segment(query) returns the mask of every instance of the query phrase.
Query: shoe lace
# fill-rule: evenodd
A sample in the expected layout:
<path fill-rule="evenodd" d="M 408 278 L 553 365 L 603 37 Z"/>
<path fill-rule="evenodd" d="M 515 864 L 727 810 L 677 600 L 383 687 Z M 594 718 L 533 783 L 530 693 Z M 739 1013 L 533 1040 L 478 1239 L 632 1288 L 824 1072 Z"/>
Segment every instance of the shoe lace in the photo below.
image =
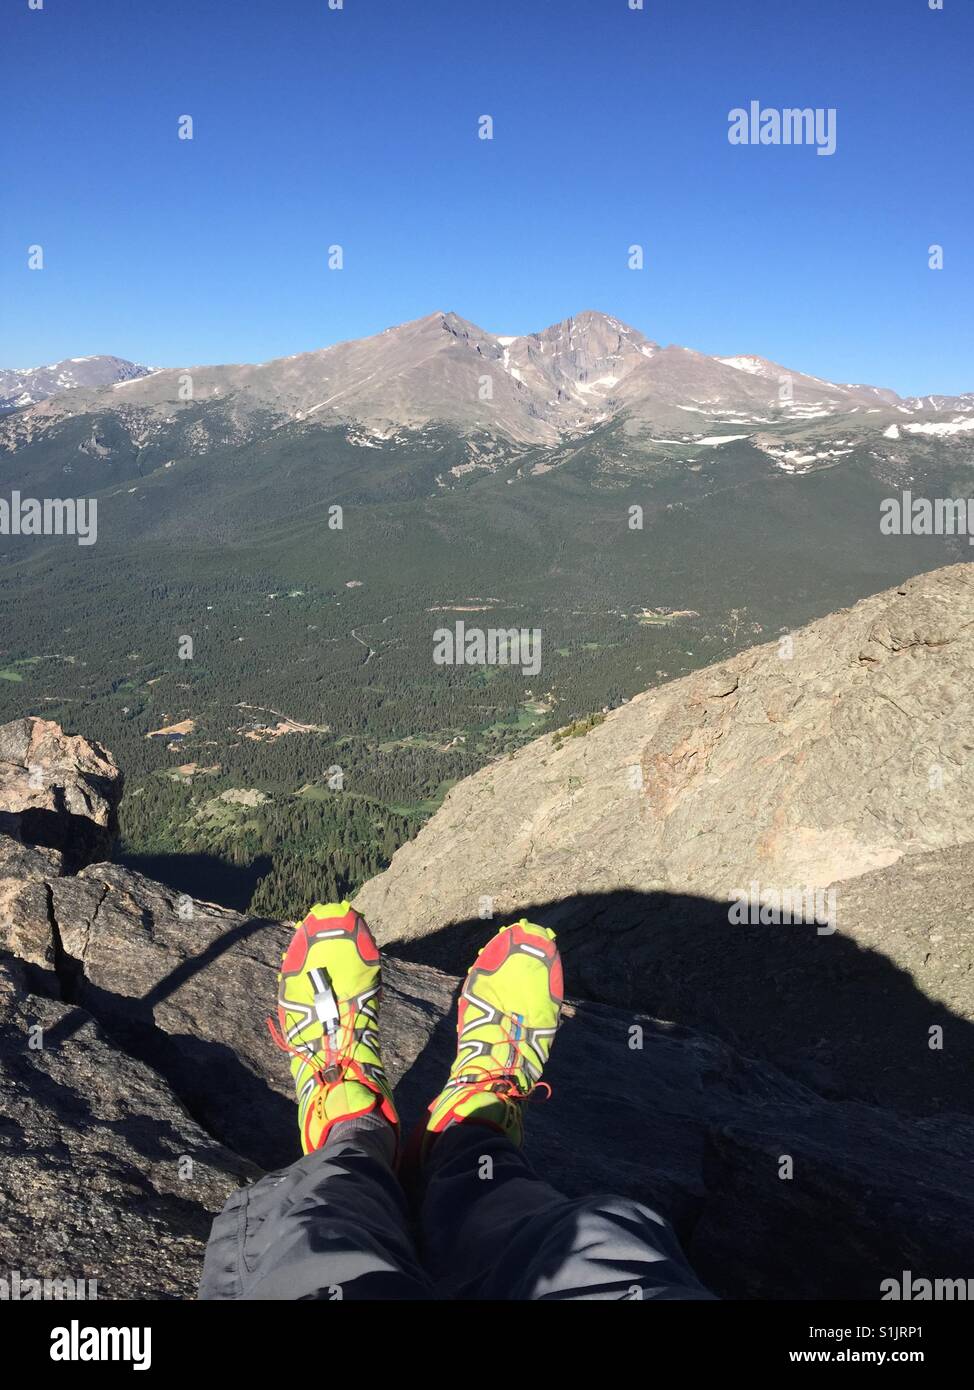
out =
<path fill-rule="evenodd" d="M 341 1005 L 336 1008 L 337 1024 L 333 1027 L 323 1027 L 320 1047 L 307 1043 L 296 1046 L 289 1042 L 272 1016 L 266 1018 L 267 1027 L 276 1046 L 284 1052 L 298 1057 L 307 1064 L 316 1075 L 319 1086 L 327 1087 L 339 1083 L 346 1072 L 370 1089 L 374 1089 L 361 1066 L 351 1053 L 355 1038 L 355 1008 L 347 1009 L 345 1021 L 341 1020 Z"/>
<path fill-rule="evenodd" d="M 465 1072 L 448 1080 L 447 1087 L 454 1088 L 465 1087 L 477 1092 L 493 1091 L 509 1101 L 525 1103 L 537 1099 L 549 1100 L 554 1092 L 550 1084 L 544 1080 L 534 1081 L 526 1090 L 521 1083 L 517 1074 L 521 1068 L 528 1075 L 528 1059 L 523 1044 L 523 1014 L 502 1015 L 503 1020 L 510 1018 L 513 1026 L 513 1031 L 508 1031 L 502 1020 L 499 1025 L 503 1034 L 502 1043 L 492 1046 L 500 1046 L 505 1043 L 513 1049 L 515 1061 L 505 1069 L 498 1070 L 476 1066 L 475 1062 L 470 1063 L 473 1069 L 469 1075 Z"/>

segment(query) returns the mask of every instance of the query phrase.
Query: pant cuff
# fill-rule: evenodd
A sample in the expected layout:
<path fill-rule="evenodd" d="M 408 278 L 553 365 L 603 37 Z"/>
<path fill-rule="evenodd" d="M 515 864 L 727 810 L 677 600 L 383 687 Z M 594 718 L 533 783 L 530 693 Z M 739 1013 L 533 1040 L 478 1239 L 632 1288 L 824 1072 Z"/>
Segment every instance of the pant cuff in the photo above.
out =
<path fill-rule="evenodd" d="M 391 1163 L 396 1151 L 397 1139 L 394 1128 L 385 1117 L 377 1113 L 373 1113 L 338 1121 L 332 1126 L 325 1143 L 320 1151 L 326 1152 L 341 1144 L 358 1139 L 365 1140 L 370 1148 L 379 1148 L 386 1159 Z"/>

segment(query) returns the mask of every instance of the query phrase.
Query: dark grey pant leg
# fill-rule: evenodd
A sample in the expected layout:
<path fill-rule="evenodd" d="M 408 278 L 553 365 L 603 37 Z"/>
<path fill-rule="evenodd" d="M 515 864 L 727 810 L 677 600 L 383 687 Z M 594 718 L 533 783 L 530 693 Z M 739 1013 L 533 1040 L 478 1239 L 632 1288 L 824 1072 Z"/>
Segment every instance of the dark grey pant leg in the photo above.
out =
<path fill-rule="evenodd" d="M 406 1200 L 392 1168 L 394 1136 L 386 1120 L 367 1116 L 337 1125 L 323 1148 L 233 1194 L 215 1221 L 205 1255 L 199 1298 L 204 1300 L 423 1299 L 431 1297 L 431 1287 L 417 1260 L 409 1230 Z"/>
<path fill-rule="evenodd" d="M 436 1140 L 426 1168 L 421 1218 L 427 1267 L 442 1295 L 471 1299 L 558 1300 L 709 1300 L 715 1297 L 698 1282 L 669 1223 L 653 1210 L 633 1200 L 607 1194 L 570 1200 L 537 1176 L 518 1149 L 502 1135 L 484 1126 L 470 1124 L 453 1126 Z"/>

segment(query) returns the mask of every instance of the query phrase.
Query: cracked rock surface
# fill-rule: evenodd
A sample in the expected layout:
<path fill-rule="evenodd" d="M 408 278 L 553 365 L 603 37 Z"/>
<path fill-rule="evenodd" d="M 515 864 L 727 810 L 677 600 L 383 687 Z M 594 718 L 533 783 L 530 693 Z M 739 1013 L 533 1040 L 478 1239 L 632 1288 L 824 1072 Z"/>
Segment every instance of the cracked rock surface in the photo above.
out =
<path fill-rule="evenodd" d="M 97 1279 L 99 1297 L 183 1298 L 194 1296 L 202 1246 L 213 1214 L 235 1187 L 256 1169 L 214 1139 L 192 1120 L 175 1094 L 155 1070 L 116 1045 L 88 1013 L 32 992 L 15 962 L 0 959 L 0 1049 L 3 1095 L 0 1107 L 0 1270 L 7 1279 L 15 1269 L 25 1278 Z"/>

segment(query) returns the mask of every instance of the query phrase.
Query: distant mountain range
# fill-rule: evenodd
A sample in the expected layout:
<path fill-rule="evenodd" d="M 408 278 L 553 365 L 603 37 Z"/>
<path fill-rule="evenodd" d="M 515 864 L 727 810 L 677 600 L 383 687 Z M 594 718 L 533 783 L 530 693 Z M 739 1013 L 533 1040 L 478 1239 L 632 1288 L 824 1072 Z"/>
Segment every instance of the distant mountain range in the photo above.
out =
<path fill-rule="evenodd" d="M 715 425 L 749 434 L 860 416 L 869 428 L 899 420 L 907 431 L 933 424 L 946 434 L 974 423 L 974 394 L 903 398 L 882 386 L 830 383 L 752 355 L 714 357 L 679 346 L 661 346 L 610 315 L 588 310 L 531 335 L 494 335 L 452 313 L 438 312 L 369 337 L 256 365 L 201 366 L 152 370 L 111 357 L 80 359 L 23 373 L 0 373 L 3 398 L 19 408 L 4 423 L 0 443 L 10 450 L 70 415 L 109 413 L 150 434 L 191 401 L 219 408 L 225 437 L 241 442 L 283 422 L 306 421 L 311 426 L 356 425 L 383 439 L 400 430 L 444 424 L 467 436 L 482 433 L 522 445 L 551 446 L 588 433 L 618 417 L 633 440 L 676 434 L 681 445 L 709 434 Z"/>
<path fill-rule="evenodd" d="M 0 369 L 0 412 L 29 407 L 49 398 L 69 391 L 97 389 L 148 375 L 151 369 L 114 356 L 98 355 L 66 359 L 51 365 L 22 369 Z"/>

